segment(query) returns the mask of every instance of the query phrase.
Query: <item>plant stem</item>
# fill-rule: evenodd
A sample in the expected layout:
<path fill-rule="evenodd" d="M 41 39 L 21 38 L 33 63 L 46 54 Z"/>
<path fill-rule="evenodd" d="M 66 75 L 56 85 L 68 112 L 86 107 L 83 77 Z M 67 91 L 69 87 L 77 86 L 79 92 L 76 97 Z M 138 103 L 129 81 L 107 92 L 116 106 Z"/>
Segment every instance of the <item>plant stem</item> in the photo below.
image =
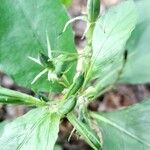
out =
<path fill-rule="evenodd" d="M 95 22 L 93 23 L 88 22 L 89 26 L 89 28 L 86 34 L 87 44 L 87 45 L 84 50 L 86 54 L 88 57 L 84 58 L 83 62 L 84 64 L 84 69 L 83 67 L 85 74 L 85 80 L 82 87 L 82 91 L 85 89 L 86 85 L 89 80 L 91 71 L 91 64 L 92 66 L 91 60 L 93 48 L 92 47 L 92 43 L 93 33 L 95 25 Z"/>

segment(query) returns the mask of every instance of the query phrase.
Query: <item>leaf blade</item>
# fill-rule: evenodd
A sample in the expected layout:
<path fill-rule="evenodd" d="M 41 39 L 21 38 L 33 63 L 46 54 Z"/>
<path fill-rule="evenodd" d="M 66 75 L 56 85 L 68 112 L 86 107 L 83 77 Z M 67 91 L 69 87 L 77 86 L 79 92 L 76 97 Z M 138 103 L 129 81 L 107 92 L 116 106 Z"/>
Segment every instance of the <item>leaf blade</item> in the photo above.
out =
<path fill-rule="evenodd" d="M 17 104 L 33 106 L 43 106 L 47 104 L 42 100 L 40 100 L 32 96 L 16 91 L 15 91 L 8 89 L 4 88 L 0 86 L 0 103 L 7 104 Z"/>
<path fill-rule="evenodd" d="M 95 85 L 98 90 L 100 90 L 107 86 L 108 86 L 114 83 L 118 79 L 118 75 L 123 65 L 123 57 L 125 49 L 125 45 L 131 33 L 135 26 L 137 17 L 136 12 L 136 10 L 134 4 L 132 0 L 128 0 L 122 2 L 117 5 L 110 8 L 104 15 L 100 17 L 96 24 L 94 31 L 93 38 L 93 46 L 92 67 L 92 80 L 96 79 L 97 81 Z M 113 74 L 110 76 L 111 72 Z"/>
<path fill-rule="evenodd" d="M 72 30 L 69 28 L 65 33 L 60 36 L 60 32 L 61 33 L 65 24 L 68 20 L 68 15 L 67 17 L 66 11 L 58 0 L 55 1 L 51 0 L 47 1 L 47 0 L 42 1 L 36 0 L 32 1 L 26 0 L 16 0 L 12 1 L 10 0 L 4 1 L 6 0 L 1 0 L 0 15 L 1 13 L 0 20 L 0 33 L 2 33 L 0 36 L 0 69 L 7 73 L 9 75 L 15 80 L 18 85 L 24 86 L 28 88 L 31 88 L 36 91 L 40 90 L 41 91 L 58 91 L 62 90 L 62 86 L 56 83 L 53 86 L 52 83 L 48 81 L 46 75 L 41 78 L 38 82 L 31 86 L 31 83 L 34 78 L 43 68 L 30 61 L 27 57 L 31 57 L 35 58 L 38 57 L 38 53 L 41 51 L 47 54 L 46 32 L 49 37 L 50 43 L 51 43 L 52 51 L 58 50 L 62 52 L 76 53 L 75 47 L 74 43 Z M 75 69 L 75 62 L 67 74 L 67 76 L 70 82 L 71 82 L 74 75 Z M 59 56 L 55 52 L 55 57 Z"/>
<path fill-rule="evenodd" d="M 25 115 L 16 119 L 16 120 L 11 123 L 7 124 L 5 127 L 1 137 L 0 138 L 0 144 L 1 142 L 0 149 L 3 150 L 8 150 L 12 149 L 12 146 L 15 149 L 35 149 L 39 150 L 43 149 L 47 150 L 49 149 L 53 149 L 58 135 L 59 127 L 60 116 L 59 116 L 56 114 L 50 114 L 47 109 L 48 108 L 37 108 L 39 109 L 35 109 L 29 112 Z"/>
<path fill-rule="evenodd" d="M 106 149 L 119 150 L 120 148 L 124 150 L 126 149 L 130 150 L 138 148 L 140 150 L 147 150 L 150 148 L 149 131 L 150 122 L 148 118 L 149 114 L 150 101 L 146 100 L 140 104 L 138 104 L 128 107 L 128 108 L 112 112 L 104 113 L 91 113 L 92 118 L 96 120 L 101 131 L 103 136 L 104 142 L 103 146 L 104 150 Z M 115 138 L 112 137 L 116 136 L 115 137 Z"/>
<path fill-rule="evenodd" d="M 138 17 L 139 15 L 138 22 L 138 23 L 131 36 L 127 43 L 126 48 L 128 51 L 128 56 L 126 64 L 120 79 L 119 83 L 129 83 L 134 84 L 149 83 L 150 81 L 149 61 L 150 57 L 150 52 L 149 54 L 150 48 L 149 40 L 150 38 L 150 22 L 149 9 L 150 1 L 144 1 L 138 0 L 140 1 L 135 1 L 137 12 L 138 10 Z"/>

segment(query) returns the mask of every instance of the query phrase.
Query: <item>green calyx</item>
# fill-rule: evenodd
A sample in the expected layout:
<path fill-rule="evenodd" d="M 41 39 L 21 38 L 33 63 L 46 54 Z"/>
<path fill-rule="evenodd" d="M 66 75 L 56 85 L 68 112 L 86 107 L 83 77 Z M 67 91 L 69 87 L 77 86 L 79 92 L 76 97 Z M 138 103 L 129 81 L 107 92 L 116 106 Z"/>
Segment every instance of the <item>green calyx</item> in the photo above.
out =
<path fill-rule="evenodd" d="M 100 0 L 88 0 L 87 5 L 87 9 L 88 21 L 91 23 L 96 21 L 99 15 L 100 11 Z"/>

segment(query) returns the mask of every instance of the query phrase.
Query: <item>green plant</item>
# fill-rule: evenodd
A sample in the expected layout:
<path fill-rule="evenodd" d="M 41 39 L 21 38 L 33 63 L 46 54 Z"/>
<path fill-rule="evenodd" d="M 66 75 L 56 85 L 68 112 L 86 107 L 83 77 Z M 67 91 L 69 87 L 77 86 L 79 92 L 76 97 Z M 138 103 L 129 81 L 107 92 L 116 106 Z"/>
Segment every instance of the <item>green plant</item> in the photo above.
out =
<path fill-rule="evenodd" d="M 35 97 L 15 91 L 0 87 L 0 102 L 6 104 L 18 104 L 32 106 L 33 110 L 11 122 L 5 122 L 0 125 L 0 150 L 16 150 L 20 149 L 43 150 L 53 150 L 58 136 L 60 121 L 67 118 L 84 140 L 95 150 L 132 150 L 136 149 L 141 150 L 150 150 L 150 122 L 149 118 L 150 110 L 150 101 L 146 100 L 139 104 L 134 105 L 127 108 L 111 112 L 92 112 L 87 109 L 88 104 L 111 88 L 122 83 L 132 83 L 134 84 L 150 82 L 149 60 L 150 56 L 149 48 L 150 28 L 150 19 L 149 10 L 150 2 L 145 0 L 125 0 L 110 8 L 103 14 L 100 13 L 100 0 L 88 0 L 87 5 L 87 15 L 79 17 L 69 21 L 65 8 L 62 3 L 67 5 L 72 2 L 69 0 L 41 0 L 0 0 L 0 69 L 14 79 L 17 84 L 33 90 L 37 95 L 41 92 L 48 93 L 48 97 L 43 96 Z M 75 47 L 72 30 L 69 25 L 72 21 L 80 19 L 87 22 L 87 27 L 84 34 L 86 38 L 87 44 L 81 55 L 78 55 Z M 76 73 L 76 64 L 79 59 L 83 59 L 82 69 Z M 51 94 L 58 94 L 62 94 L 61 98 L 58 97 L 52 98 Z"/>

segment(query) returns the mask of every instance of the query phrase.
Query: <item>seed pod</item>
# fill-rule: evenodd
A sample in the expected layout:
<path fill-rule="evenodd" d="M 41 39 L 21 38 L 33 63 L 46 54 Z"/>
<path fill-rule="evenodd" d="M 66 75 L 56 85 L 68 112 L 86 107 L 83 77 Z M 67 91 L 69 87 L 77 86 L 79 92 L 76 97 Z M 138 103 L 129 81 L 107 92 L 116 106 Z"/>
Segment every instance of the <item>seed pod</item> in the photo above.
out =
<path fill-rule="evenodd" d="M 88 0 L 87 5 L 87 10 L 88 18 L 89 22 L 95 22 L 97 19 L 99 15 L 100 11 L 100 0 Z"/>
<path fill-rule="evenodd" d="M 64 62 L 59 62 L 56 66 L 56 70 L 55 71 L 58 78 L 61 78 L 64 73 L 67 69 L 68 67 L 68 63 L 70 63 L 66 61 Z"/>
<path fill-rule="evenodd" d="M 77 100 L 76 96 L 72 96 L 70 97 L 66 100 L 61 102 L 58 108 L 58 113 L 59 113 L 63 116 L 67 114 L 71 111 L 72 111 L 76 104 Z"/>
<path fill-rule="evenodd" d="M 55 67 L 52 61 L 48 59 L 50 58 L 42 53 L 40 53 L 40 61 L 44 67 L 48 68 L 52 70 L 56 69 L 55 68 Z"/>
<path fill-rule="evenodd" d="M 82 86 L 84 82 L 84 73 L 79 73 L 75 78 L 72 85 L 71 86 L 68 93 L 67 93 L 66 97 L 68 97 L 75 94 L 79 91 Z"/>

